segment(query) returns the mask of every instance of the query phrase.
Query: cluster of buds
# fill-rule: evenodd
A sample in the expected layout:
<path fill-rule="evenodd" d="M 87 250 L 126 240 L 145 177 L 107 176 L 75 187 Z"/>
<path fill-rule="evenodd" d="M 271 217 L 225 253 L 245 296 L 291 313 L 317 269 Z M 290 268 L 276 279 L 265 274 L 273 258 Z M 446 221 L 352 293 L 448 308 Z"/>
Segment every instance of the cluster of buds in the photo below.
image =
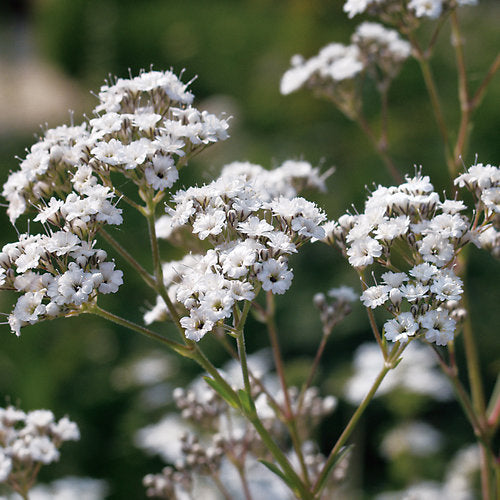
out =
<path fill-rule="evenodd" d="M 332 100 L 341 111 L 351 118 L 355 119 L 359 113 L 361 98 L 361 82 L 366 74 L 374 79 L 379 90 L 387 90 L 391 82 L 398 74 L 403 62 L 410 56 L 411 52 L 410 44 L 401 38 L 396 31 L 388 29 L 378 23 L 362 23 L 357 29 L 351 38 L 351 44 L 347 46 L 339 43 L 332 43 L 322 48 L 317 55 L 307 60 L 299 55 L 294 55 L 291 61 L 292 66 L 282 77 L 280 89 L 282 94 L 286 95 L 303 88 L 310 88 L 318 95 Z"/>
<path fill-rule="evenodd" d="M 343 286 L 338 288 L 333 288 L 328 291 L 326 295 L 323 293 L 318 293 L 314 295 L 313 300 L 314 305 L 319 311 L 324 335 L 329 335 L 333 328 L 347 316 L 352 310 L 351 304 L 357 300 L 358 296 L 351 287 Z"/>
<path fill-rule="evenodd" d="M 160 474 L 149 474 L 144 477 L 143 482 L 146 489 L 146 495 L 149 497 L 162 498 L 168 500 L 177 500 L 184 497 L 192 488 L 192 476 L 188 471 L 182 470 L 178 470 L 171 466 L 165 466 Z"/>
<path fill-rule="evenodd" d="M 396 25 L 403 25 L 405 29 L 409 29 L 417 27 L 421 18 L 436 19 L 453 9 L 466 5 L 476 5 L 478 0 L 411 0 L 403 2 L 399 0 L 347 0 L 344 5 L 343 9 L 351 19 L 356 15 L 366 13 L 378 17 L 384 21 Z"/>
<path fill-rule="evenodd" d="M 40 467 L 59 460 L 59 448 L 66 441 L 74 441 L 80 438 L 78 427 L 66 417 L 56 421 L 52 412 L 48 410 L 36 410 L 26 413 L 12 406 L 5 408 L 0 408 L 0 483 L 4 483 L 24 497 L 35 482 Z"/>
<path fill-rule="evenodd" d="M 173 395 L 176 405 L 181 411 L 181 418 L 192 421 L 200 425 L 204 428 L 211 429 L 215 428 L 219 416 L 227 410 L 227 404 L 218 396 L 216 392 L 208 388 L 199 395 L 194 390 L 188 389 L 188 390 L 178 387 L 173 391 Z"/>

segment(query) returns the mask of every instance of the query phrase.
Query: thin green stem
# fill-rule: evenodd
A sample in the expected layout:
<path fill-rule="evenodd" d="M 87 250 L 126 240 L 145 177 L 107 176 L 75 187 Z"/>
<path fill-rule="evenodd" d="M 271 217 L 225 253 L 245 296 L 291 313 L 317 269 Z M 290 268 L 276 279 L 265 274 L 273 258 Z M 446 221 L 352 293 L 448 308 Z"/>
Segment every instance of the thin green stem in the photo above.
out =
<path fill-rule="evenodd" d="M 387 152 L 387 140 L 378 140 L 372 130 L 370 126 L 363 115 L 358 115 L 355 119 L 356 122 L 361 129 L 369 139 L 374 149 L 379 156 L 394 181 L 398 184 L 402 182 L 402 177 L 400 173 Z"/>
<path fill-rule="evenodd" d="M 252 410 L 255 411 L 255 404 L 252 397 L 252 393 L 250 379 L 249 375 L 248 364 L 245 345 L 244 333 L 245 332 L 241 331 L 237 338 L 237 342 L 239 358 L 241 366 L 244 385 L 245 391 L 247 394 Z"/>
<path fill-rule="evenodd" d="M 426 88 L 430 98 L 433 111 L 440 134 L 443 141 L 445 157 L 450 176 L 452 177 L 455 170 L 455 165 L 453 159 L 452 151 L 450 143 L 448 129 L 444 117 L 437 89 L 427 56 L 422 50 L 418 42 L 411 32 L 408 34 L 413 50 L 413 52 L 420 66 Z"/>
<path fill-rule="evenodd" d="M 287 384 L 285 379 L 284 368 L 275 320 L 275 314 L 274 297 L 271 291 L 268 291 L 266 297 L 266 323 L 271 344 L 276 369 L 280 382 L 283 394 L 284 400 L 283 416 L 286 424 L 289 430 L 295 452 L 298 458 L 306 485 L 309 485 L 309 479 L 308 472 L 302 450 L 300 437 L 298 433 L 295 416 L 293 411 Z"/>
<path fill-rule="evenodd" d="M 328 340 L 331 332 L 331 329 L 329 334 L 323 334 L 320 344 L 318 348 L 312 365 L 309 373 L 308 377 L 305 382 L 302 386 L 298 399 L 297 408 L 297 414 L 300 414 L 302 409 L 305 394 L 307 390 L 311 385 L 315 375 Z"/>
<path fill-rule="evenodd" d="M 328 475 L 336 459 L 339 452 L 350 436 L 374 395 L 388 372 L 396 366 L 399 358 L 407 344 L 400 346 L 396 343 L 390 356 L 389 359 L 385 360 L 383 366 L 372 385 L 369 391 L 354 413 L 332 449 L 324 466 L 313 487 L 313 493 L 318 494 Z"/>
<path fill-rule="evenodd" d="M 183 327 L 180 322 L 180 317 L 176 309 L 169 296 L 164 283 L 163 272 L 160 256 L 158 241 L 156 233 L 155 220 L 156 204 L 151 196 L 147 201 L 147 212 L 144 214 L 147 220 L 150 239 L 150 243 L 152 254 L 153 263 L 156 286 L 155 288 L 157 292 L 163 299 L 169 311 L 170 315 L 182 338 L 186 341 Z"/>
<path fill-rule="evenodd" d="M 306 500 L 315 500 L 315 496 L 308 490 L 289 462 L 285 455 L 277 445 L 274 439 L 265 428 L 259 419 L 255 416 L 246 415 L 258 433 L 267 448 L 273 456 L 276 461 L 281 467 L 288 479 L 291 480 L 294 486 L 294 492 L 299 499 Z"/>
<path fill-rule="evenodd" d="M 232 500 L 233 497 L 225 487 L 218 474 L 214 473 L 211 477 L 215 484 L 217 488 L 218 488 L 225 500 Z"/>
<path fill-rule="evenodd" d="M 491 80 L 500 68 L 500 52 L 494 60 L 491 65 L 485 77 L 479 86 L 471 100 L 471 108 L 476 109 L 481 102 L 485 94 L 485 92 Z"/>
<path fill-rule="evenodd" d="M 463 42 L 456 10 L 451 13 L 451 20 L 453 43 L 455 51 L 455 56 L 457 65 L 459 97 L 461 115 L 458 135 L 454 150 L 454 160 L 455 168 L 452 177 L 455 176 L 461 158 L 465 151 L 467 141 L 471 126 L 470 121 L 471 115 L 471 111 L 465 61 L 463 47 Z"/>
<path fill-rule="evenodd" d="M 83 312 L 90 313 L 101 317 L 107 320 L 129 329 L 137 332 L 147 337 L 160 342 L 181 355 L 193 359 L 193 350 L 192 348 L 168 339 L 159 334 L 144 327 L 112 313 L 101 308 L 97 304 L 93 304 L 84 309 Z"/>
<path fill-rule="evenodd" d="M 274 297 L 271 291 L 268 291 L 266 297 L 266 302 L 267 306 L 266 311 L 266 323 L 270 340 L 276 369 L 283 394 L 285 406 L 284 411 L 284 415 L 286 420 L 293 418 L 292 408 L 287 385 L 284 373 L 284 368 L 278 338 L 276 325 L 274 317 L 275 310 L 274 305 Z"/>
<path fill-rule="evenodd" d="M 154 279 L 128 251 L 114 238 L 103 228 L 101 228 L 98 234 L 102 236 L 129 264 L 134 268 L 143 279 L 152 289 L 156 290 L 156 284 Z"/>

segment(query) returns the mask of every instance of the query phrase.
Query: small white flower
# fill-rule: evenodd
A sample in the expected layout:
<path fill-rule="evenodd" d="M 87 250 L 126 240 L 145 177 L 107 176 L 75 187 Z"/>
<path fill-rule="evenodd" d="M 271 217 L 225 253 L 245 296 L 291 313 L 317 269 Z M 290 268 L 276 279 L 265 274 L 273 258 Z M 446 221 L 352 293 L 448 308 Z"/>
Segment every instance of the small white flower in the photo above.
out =
<path fill-rule="evenodd" d="M 368 288 L 363 292 L 360 298 L 364 305 L 373 309 L 383 304 L 388 298 L 388 294 L 391 288 L 386 285 L 377 285 Z"/>
<path fill-rule="evenodd" d="M 176 167 L 175 166 L 173 158 L 169 156 L 157 155 L 152 159 L 152 165 L 145 168 L 145 176 L 147 183 L 153 187 L 153 189 L 161 191 L 167 188 L 171 188 L 178 179 L 179 175 Z"/>
<path fill-rule="evenodd" d="M 403 312 L 393 319 L 387 321 L 384 325 L 385 336 L 389 341 L 406 343 L 409 339 L 409 337 L 413 337 L 420 327 L 410 312 Z"/>
<path fill-rule="evenodd" d="M 270 259 L 261 264 L 259 271 L 257 273 L 257 278 L 262 282 L 262 288 L 266 291 L 271 291 L 275 294 L 284 294 L 291 285 L 293 275 L 292 271 L 287 268 L 286 264 L 274 259 Z"/>
<path fill-rule="evenodd" d="M 381 256 L 383 247 L 378 241 L 370 237 L 366 237 L 359 240 L 355 241 L 347 251 L 347 255 L 349 256 L 349 263 L 354 267 L 364 267 L 373 263 L 374 259 Z"/>
<path fill-rule="evenodd" d="M 456 323 L 452 318 L 450 318 L 446 310 L 429 310 L 424 316 L 420 318 L 420 323 L 422 328 L 426 329 L 425 338 L 430 342 L 434 342 L 438 345 L 444 345 L 453 340 Z"/>

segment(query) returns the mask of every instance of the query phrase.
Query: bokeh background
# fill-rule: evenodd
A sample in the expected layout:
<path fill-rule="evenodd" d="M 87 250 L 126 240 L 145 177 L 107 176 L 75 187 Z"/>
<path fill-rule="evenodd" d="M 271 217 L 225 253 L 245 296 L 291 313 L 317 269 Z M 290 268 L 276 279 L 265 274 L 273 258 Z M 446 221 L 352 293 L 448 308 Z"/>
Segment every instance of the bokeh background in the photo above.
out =
<path fill-rule="evenodd" d="M 197 77 L 191 86 L 200 108 L 232 115 L 230 139 L 196 158 L 181 175 L 180 185 L 211 180 L 225 163 L 243 159 L 271 168 L 290 158 L 302 158 L 323 168 L 337 167 L 327 182 L 329 193 L 309 195 L 335 219 L 353 204 L 362 205 L 367 185 L 392 182 L 360 130 L 325 101 L 318 100 L 305 91 L 286 97 L 279 94 L 279 81 L 294 53 L 310 57 L 331 40 L 346 43 L 360 19 L 348 20 L 342 11 L 342 0 L 189 0 L 182 2 L 167 0 L 2 0 L 0 7 L 0 179 L 3 183 L 38 135 L 41 124 L 79 123 L 85 113 L 89 114 L 97 101 L 89 90 L 97 91 L 108 75 L 135 75 L 141 68 L 172 69 L 177 73 L 185 69 L 183 80 Z M 50 407 L 58 417 L 67 414 L 80 425 L 82 441 L 64 445 L 61 462 L 42 471 L 43 482 L 66 475 L 86 476 L 108 480 L 110 499 L 143 498 L 142 475 L 162 469 L 161 460 L 147 456 L 134 446 L 133 434 L 142 426 L 158 419 L 171 404 L 171 388 L 188 383 L 198 372 L 197 367 L 160 351 L 146 339 L 88 316 L 39 324 L 25 329 L 17 339 L 5 324 L 0 326 L 0 403 L 16 403 L 25 410 Z M 402 488 L 412 478 L 442 479 L 448 458 L 463 444 L 473 442 L 473 436 L 456 402 L 440 403 L 402 393 L 375 400 L 353 438 L 357 444 L 350 481 L 352 498 L 370 498 L 379 491 Z M 322 330 L 311 300 L 314 293 L 347 283 L 358 289 L 356 277 L 342 258 L 328 247 L 313 244 L 292 262 L 295 277 L 292 289 L 278 300 L 278 319 L 289 381 L 299 383 L 313 358 Z M 417 64 L 410 59 L 390 91 L 390 150 L 402 172 L 412 173 L 419 164 L 440 192 L 448 186 L 447 174 L 440 141 Z M 473 248 L 468 276 L 471 304 L 487 391 L 491 390 L 500 367 L 498 334 L 499 262 Z M 341 395 L 356 347 L 372 338 L 362 307 L 355 306 L 353 314 L 334 331 L 316 381 L 324 394 Z M 471 86 L 478 84 L 499 48 L 500 4 L 495 0 L 481 0 L 479 6 L 461 11 Z M 430 460 L 402 459 L 393 464 L 382 457 L 377 447 L 383 434 L 397 422 L 417 417 L 430 422 L 446 434 L 443 449 Z M 476 116 L 466 166 L 478 155 L 481 162 L 498 164 L 500 157 L 500 76 L 496 76 Z M 457 123 L 458 111 L 455 64 L 447 30 L 443 31 L 433 65 L 449 123 Z M 118 294 L 102 301 L 107 307 L 137 322 L 154 298 L 124 265 L 125 283 Z M 341 398 L 338 409 L 317 432 L 326 453 L 354 408 Z M 149 266 L 145 228 L 136 223 L 122 227 L 117 236 L 128 244 L 131 252 Z M 141 379 L 139 360 L 153 351 L 165 361 L 164 368 Z M 249 351 L 265 346 L 267 337 L 257 322 L 250 321 Z M 377 94 L 368 86 L 365 94 L 369 119 L 376 128 L 378 121 Z M 2 210 L 0 221 L 2 245 L 16 239 L 16 233 Z M 216 365 L 225 362 L 225 355 L 207 338 L 202 345 Z M 0 310 L 8 313 L 13 297 L 0 294 Z M 178 257 L 178 251 L 164 244 L 164 259 Z"/>

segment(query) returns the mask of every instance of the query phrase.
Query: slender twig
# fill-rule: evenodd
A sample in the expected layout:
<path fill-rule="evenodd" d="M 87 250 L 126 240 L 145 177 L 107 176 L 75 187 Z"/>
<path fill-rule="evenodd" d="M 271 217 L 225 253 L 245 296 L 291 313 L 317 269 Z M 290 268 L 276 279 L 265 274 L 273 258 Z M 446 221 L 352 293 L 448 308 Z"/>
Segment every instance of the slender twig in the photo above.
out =
<path fill-rule="evenodd" d="M 500 68 L 500 52 L 494 60 L 491 65 L 485 77 L 479 86 L 471 100 L 471 106 L 473 110 L 479 105 L 483 98 L 488 85 L 496 73 Z"/>
<path fill-rule="evenodd" d="M 283 415 L 291 437 L 293 446 L 298 458 L 302 471 L 304 480 L 308 486 L 309 483 L 308 472 L 302 450 L 300 439 L 297 428 L 295 416 L 293 411 L 287 384 L 285 379 L 284 368 L 274 315 L 275 311 L 274 302 L 274 297 L 271 291 L 268 291 L 266 297 L 266 323 L 271 344 L 276 369 L 283 393 L 284 401 Z"/>
<path fill-rule="evenodd" d="M 318 348 L 310 370 L 307 378 L 305 382 L 302 386 L 299 394 L 297 406 L 297 414 L 300 414 L 302 409 L 305 394 L 307 390 L 311 385 L 315 375 L 328 340 L 331 332 L 331 330 L 327 334 L 323 334 L 320 344 Z"/>
<path fill-rule="evenodd" d="M 419 64 L 423 77 L 425 85 L 431 101 L 432 108 L 441 137 L 443 142 L 446 161 L 451 178 L 454 176 L 455 166 L 453 159 L 452 151 L 450 143 L 448 129 L 444 117 L 439 96 L 429 63 L 428 58 L 421 48 L 420 45 L 412 33 L 410 32 L 408 36 L 413 49 L 413 53 Z"/>
<path fill-rule="evenodd" d="M 453 42 L 457 67 L 459 96 L 460 108 L 461 116 L 459 130 L 454 150 L 454 158 L 455 170 L 453 173 L 453 178 L 456 174 L 456 170 L 458 167 L 460 159 L 464 153 L 470 129 L 471 108 L 470 103 L 465 61 L 462 37 L 458 20 L 457 12 L 454 10 L 451 14 L 451 21 Z"/>
<path fill-rule="evenodd" d="M 179 343 L 168 339 L 157 333 L 152 331 L 147 328 L 114 314 L 101 308 L 96 304 L 92 304 L 83 309 L 83 312 L 94 314 L 131 330 L 135 331 L 152 339 L 160 342 L 185 357 L 193 358 L 193 351 L 191 347 Z"/>
<path fill-rule="evenodd" d="M 101 228 L 98 234 L 102 236 L 126 261 L 130 264 L 150 287 L 156 290 L 156 283 L 152 275 L 147 272 L 135 258 L 114 238 L 103 228 Z"/>
<path fill-rule="evenodd" d="M 378 388 L 389 371 L 396 366 L 399 357 L 407 344 L 403 345 L 401 349 L 397 343 L 389 359 L 384 361 L 383 366 L 367 394 L 352 416 L 339 438 L 332 449 L 324 466 L 313 487 L 313 493 L 318 494 L 321 487 L 330 471 L 331 467 L 335 461 L 338 453 L 352 433 L 360 418 L 373 398 Z"/>
<path fill-rule="evenodd" d="M 387 140 L 378 140 L 370 126 L 363 115 L 360 114 L 355 120 L 358 125 L 368 138 L 372 144 L 372 146 L 383 162 L 392 178 L 398 184 L 402 182 L 402 177 L 400 173 L 387 152 Z"/>

